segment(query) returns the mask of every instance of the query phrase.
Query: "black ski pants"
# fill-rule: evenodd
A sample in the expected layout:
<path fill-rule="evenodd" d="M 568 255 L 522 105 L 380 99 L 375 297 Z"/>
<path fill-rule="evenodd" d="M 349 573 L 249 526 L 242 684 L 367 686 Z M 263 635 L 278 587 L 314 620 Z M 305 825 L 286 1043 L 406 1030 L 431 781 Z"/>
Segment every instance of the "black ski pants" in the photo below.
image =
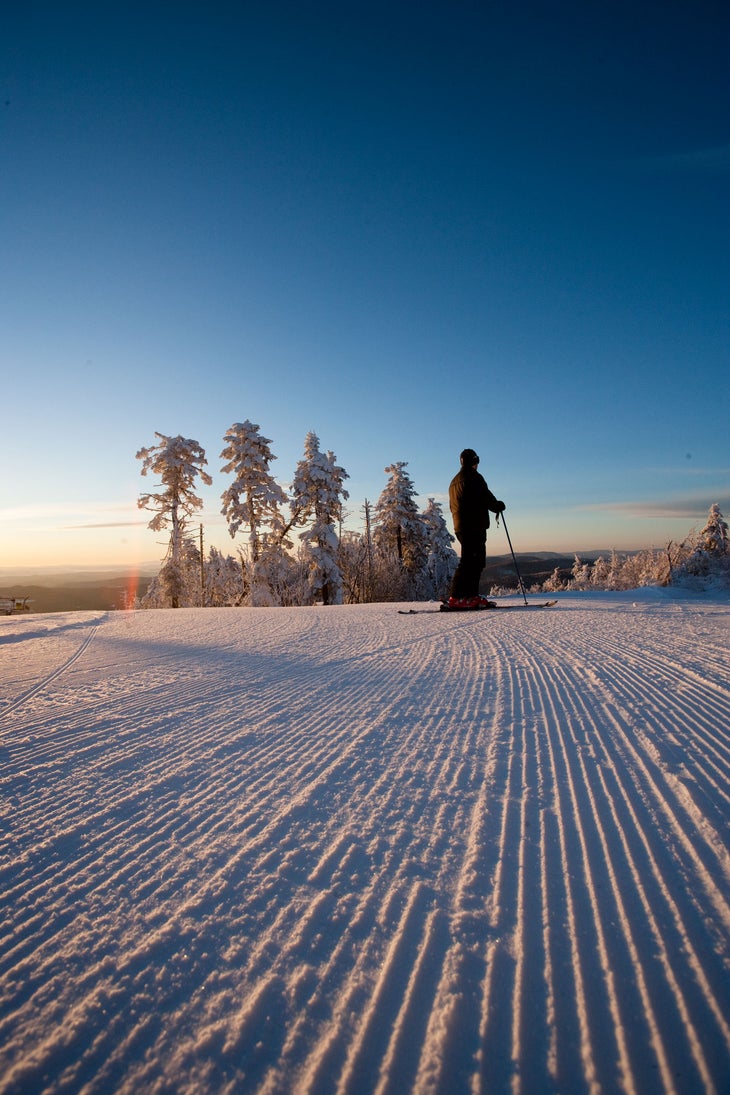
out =
<path fill-rule="evenodd" d="M 486 564 L 486 538 L 484 533 L 476 536 L 463 535 L 457 538 L 461 545 L 461 557 L 453 577 L 451 589 L 451 596 L 458 598 L 473 597 L 478 594 L 481 574 Z"/>

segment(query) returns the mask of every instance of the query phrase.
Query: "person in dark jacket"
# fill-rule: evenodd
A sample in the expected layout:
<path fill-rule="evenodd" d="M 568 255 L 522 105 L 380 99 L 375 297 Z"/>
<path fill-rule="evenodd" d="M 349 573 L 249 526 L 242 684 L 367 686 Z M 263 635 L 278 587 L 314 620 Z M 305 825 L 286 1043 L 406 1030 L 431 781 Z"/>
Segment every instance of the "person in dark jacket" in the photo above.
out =
<path fill-rule="evenodd" d="M 453 607 L 479 607 L 488 604 L 487 599 L 480 596 L 478 590 L 480 577 L 486 563 L 486 545 L 487 531 L 490 525 L 490 512 L 499 515 L 506 508 L 504 502 L 497 499 L 478 470 L 479 457 L 475 451 L 467 448 L 460 453 L 461 468 L 449 485 L 449 500 L 456 537 L 461 546 L 461 557 L 453 578 L 449 605 Z"/>

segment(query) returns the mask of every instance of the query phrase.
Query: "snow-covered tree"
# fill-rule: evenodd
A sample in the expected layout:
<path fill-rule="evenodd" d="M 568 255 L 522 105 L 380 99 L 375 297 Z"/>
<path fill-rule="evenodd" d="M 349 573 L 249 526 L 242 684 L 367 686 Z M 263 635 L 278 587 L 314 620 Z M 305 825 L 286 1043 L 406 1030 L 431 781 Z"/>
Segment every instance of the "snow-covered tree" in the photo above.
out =
<path fill-rule="evenodd" d="M 702 530 L 691 539 L 691 550 L 678 567 L 673 572 L 673 581 L 694 583 L 699 580 L 703 586 L 709 584 L 727 588 L 730 584 L 730 548 L 728 538 L 728 528 L 718 504 L 714 503 L 710 508 L 707 521 Z"/>
<path fill-rule="evenodd" d="M 729 554 L 730 549 L 730 543 L 728 539 L 728 525 L 721 512 L 719 504 L 714 503 L 710 508 L 706 524 L 699 534 L 699 540 L 698 547 L 709 555 L 718 557 Z"/>
<path fill-rule="evenodd" d="M 664 568 L 664 562 L 663 557 L 660 557 L 653 545 L 652 547 L 638 554 L 639 571 L 638 580 L 641 587 L 651 586 L 660 584 L 660 576 Z"/>
<path fill-rule="evenodd" d="M 597 589 L 606 589 L 610 570 L 610 564 L 600 555 L 594 562 L 590 574 L 590 584 Z"/>
<path fill-rule="evenodd" d="M 141 604 L 141 608 L 182 607 L 198 607 L 202 605 L 200 554 L 197 544 L 192 538 L 184 536 L 175 557 L 169 551 L 158 574 L 151 582 Z"/>
<path fill-rule="evenodd" d="M 344 468 L 337 465 L 334 453 L 320 451 L 319 438 L 311 431 L 305 439 L 303 459 L 298 463 L 291 489 L 291 505 L 295 523 L 300 525 L 310 520 L 311 524 L 300 536 L 308 565 L 310 590 L 312 597 L 321 596 L 323 604 L 341 604 L 343 597 L 342 577 L 338 562 L 339 543 L 336 527 L 342 517 L 342 502 L 349 496 L 342 483 L 348 476 Z"/>
<path fill-rule="evenodd" d="M 205 563 L 205 582 L 206 604 L 213 607 L 220 606 L 231 606 L 241 604 L 244 596 L 244 587 L 242 567 L 238 560 L 229 555 L 225 556 L 216 547 L 211 546 L 208 559 Z"/>
<path fill-rule="evenodd" d="M 545 581 L 542 588 L 545 592 L 556 592 L 565 590 L 566 584 L 563 575 L 559 566 L 556 566 L 551 575 L 550 578 Z"/>
<path fill-rule="evenodd" d="M 309 563 L 301 550 L 295 554 L 288 549 L 282 550 L 279 542 L 268 545 L 265 539 L 261 558 L 257 564 L 258 588 L 256 603 L 261 606 L 289 606 L 306 604 L 310 598 L 309 579 Z"/>
<path fill-rule="evenodd" d="M 339 547 L 338 560 L 343 582 L 343 596 L 345 603 L 362 603 L 370 600 L 371 569 L 369 565 L 368 544 L 365 536 L 352 530 L 345 530 L 342 534 Z"/>
<path fill-rule="evenodd" d="M 441 505 L 432 498 L 429 498 L 421 519 L 425 530 L 428 553 L 424 570 L 425 586 L 425 596 L 435 599 L 439 599 L 446 595 L 458 561 L 458 557 L 452 546 L 454 538 L 450 533 L 444 519 Z"/>
<path fill-rule="evenodd" d="M 208 486 L 213 482 L 209 474 L 203 470 L 207 462 L 204 450 L 197 441 L 178 436 L 171 437 L 155 432 L 158 444 L 138 450 L 136 457 L 142 461 L 141 475 L 153 474 L 161 478 L 160 491 L 143 493 L 138 500 L 138 508 L 157 511 L 147 527 L 155 531 L 170 529 L 170 538 L 165 565 L 167 572 L 165 585 L 172 608 L 178 607 L 184 591 L 183 575 L 185 570 L 186 532 L 190 516 L 202 507 L 203 503 L 194 490 L 197 476 Z"/>
<path fill-rule="evenodd" d="M 417 597 L 419 583 L 425 569 L 429 549 L 426 527 L 414 499 L 417 495 L 412 480 L 405 470 L 408 462 L 398 461 L 384 469 L 389 478 L 374 508 L 373 539 L 380 561 L 390 568 L 393 594 L 405 599 Z"/>
<path fill-rule="evenodd" d="M 261 552 L 261 539 L 263 531 L 283 527 L 281 510 L 287 501 L 286 495 L 269 470 L 270 464 L 275 458 L 270 449 L 271 441 L 260 434 L 260 426 L 247 421 L 231 425 L 224 437 L 225 445 L 220 457 L 226 461 L 221 469 L 222 473 L 234 475 L 233 483 L 222 494 L 223 505 L 222 512 L 227 520 L 232 539 L 243 525 L 247 529 L 252 560 L 257 561 Z"/>
<path fill-rule="evenodd" d="M 589 563 L 584 563 L 577 553 L 574 558 L 574 562 L 571 573 L 571 588 L 578 590 L 583 590 L 588 588 L 590 584 L 590 575 L 591 567 Z"/>
<path fill-rule="evenodd" d="M 618 590 L 622 588 L 622 582 L 621 573 L 623 561 L 616 550 L 612 549 L 610 560 L 608 566 L 608 571 L 606 577 L 606 584 L 605 588 L 609 590 Z"/>
<path fill-rule="evenodd" d="M 270 450 L 271 441 L 261 435 L 259 425 L 247 421 L 231 425 L 224 438 L 226 444 L 220 456 L 225 462 L 221 471 L 234 476 L 233 482 L 224 492 L 222 513 L 226 517 L 231 538 L 243 527 L 248 535 L 247 549 L 242 554 L 242 564 L 246 572 L 250 601 L 254 605 L 274 603 L 268 578 L 272 571 L 279 571 L 281 560 L 277 557 L 291 545 L 286 538 L 286 527 L 281 508 L 288 502 L 286 495 L 269 470 L 271 461 L 276 458 Z"/>

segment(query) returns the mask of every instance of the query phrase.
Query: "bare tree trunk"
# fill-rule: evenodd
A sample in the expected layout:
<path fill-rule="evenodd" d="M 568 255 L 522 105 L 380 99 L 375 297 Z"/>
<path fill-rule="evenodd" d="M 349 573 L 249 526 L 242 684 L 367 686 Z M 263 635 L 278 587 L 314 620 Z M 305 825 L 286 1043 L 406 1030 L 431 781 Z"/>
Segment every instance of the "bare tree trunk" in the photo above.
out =
<path fill-rule="evenodd" d="M 367 568 L 367 585 L 364 598 L 366 603 L 372 602 L 373 592 L 373 559 L 371 529 L 370 502 L 365 498 L 364 508 L 365 512 L 366 534 Z"/>
<path fill-rule="evenodd" d="M 673 565 L 671 553 L 672 541 L 669 541 L 667 545 L 666 550 L 668 565 L 668 573 L 665 585 L 671 585 L 673 576 Z"/>

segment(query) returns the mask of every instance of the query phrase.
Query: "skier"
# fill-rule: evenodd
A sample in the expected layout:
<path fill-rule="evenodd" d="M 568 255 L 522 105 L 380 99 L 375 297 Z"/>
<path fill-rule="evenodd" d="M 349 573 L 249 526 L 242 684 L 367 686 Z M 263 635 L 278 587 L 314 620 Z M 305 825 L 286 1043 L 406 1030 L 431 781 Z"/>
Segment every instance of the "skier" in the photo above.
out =
<path fill-rule="evenodd" d="M 479 594 L 478 590 L 480 577 L 486 563 L 486 542 L 490 511 L 498 515 L 506 509 L 505 504 L 494 496 L 483 477 L 478 471 L 479 457 L 473 449 L 467 448 L 460 453 L 461 468 L 449 485 L 449 500 L 456 537 L 461 546 L 461 557 L 453 578 L 448 606 L 457 609 L 484 608 L 494 605 Z"/>

